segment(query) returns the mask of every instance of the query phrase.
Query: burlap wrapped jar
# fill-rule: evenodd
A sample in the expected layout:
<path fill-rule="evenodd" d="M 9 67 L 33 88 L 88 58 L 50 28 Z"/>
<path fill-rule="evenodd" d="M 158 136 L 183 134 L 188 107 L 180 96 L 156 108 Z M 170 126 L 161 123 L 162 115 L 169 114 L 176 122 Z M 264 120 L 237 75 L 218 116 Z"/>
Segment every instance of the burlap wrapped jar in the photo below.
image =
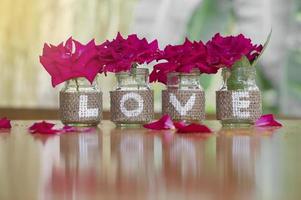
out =
<path fill-rule="evenodd" d="M 60 107 L 59 111 L 61 120 L 63 124 L 74 126 L 95 126 L 99 124 L 102 118 L 102 93 L 97 85 L 97 81 L 95 81 L 91 84 L 84 78 L 76 78 L 78 79 L 73 79 L 66 82 L 65 87 L 60 91 L 60 95 L 59 99 Z"/>
<path fill-rule="evenodd" d="M 117 86 L 116 90 L 110 92 L 111 112 L 111 120 L 118 126 L 138 126 L 149 122 L 153 120 L 154 116 L 154 96 L 153 92 L 150 88 L 148 79 L 149 75 L 148 69 L 140 68 L 134 68 L 128 72 L 121 72 L 116 74 L 117 82 Z"/>
<path fill-rule="evenodd" d="M 200 71 L 193 71 L 190 73 L 179 73 L 175 72 L 168 74 L 167 89 L 162 91 L 162 114 L 167 114 L 171 116 L 173 120 L 177 120 L 178 121 L 182 120 L 189 121 L 200 121 L 205 119 L 205 96 L 204 92 L 200 83 Z"/>
<path fill-rule="evenodd" d="M 216 111 L 217 119 L 221 121 L 224 126 L 247 126 L 251 125 L 261 116 L 262 112 L 262 106 L 261 93 L 259 89 L 256 84 L 256 72 L 255 67 L 249 66 L 251 67 L 237 67 L 231 70 L 227 69 L 223 69 L 222 73 L 223 79 L 223 85 L 220 90 L 216 92 Z"/>

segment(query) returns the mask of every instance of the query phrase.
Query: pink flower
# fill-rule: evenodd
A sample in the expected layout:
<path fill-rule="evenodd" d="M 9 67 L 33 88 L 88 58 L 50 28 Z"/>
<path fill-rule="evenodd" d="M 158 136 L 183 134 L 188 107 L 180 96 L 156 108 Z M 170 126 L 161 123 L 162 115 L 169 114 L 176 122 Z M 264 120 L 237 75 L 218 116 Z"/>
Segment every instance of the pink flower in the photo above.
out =
<path fill-rule="evenodd" d="M 0 129 L 11 129 L 12 125 L 11 127 L 11 120 L 10 120 L 5 117 L 3 118 L 1 118 L 0 121 Z"/>
<path fill-rule="evenodd" d="M 282 125 L 281 123 L 277 122 L 274 118 L 273 114 L 265 114 L 267 115 L 263 115 L 255 122 L 255 126 L 260 127 L 266 127 L 277 126 L 281 127 Z"/>
<path fill-rule="evenodd" d="M 104 72 L 111 72 L 115 73 L 123 71 L 129 71 L 134 63 L 138 64 L 149 63 L 156 59 L 160 55 L 160 51 L 158 47 L 158 43 L 156 39 L 150 43 L 144 38 L 143 39 L 139 39 L 136 34 L 129 35 L 127 39 L 123 38 L 119 32 L 117 36 L 113 41 L 106 41 L 98 47 L 99 54 L 99 58 L 101 62 L 104 67 Z"/>
<path fill-rule="evenodd" d="M 207 126 L 200 124 L 195 123 L 191 123 L 191 124 L 184 126 L 180 126 L 178 129 L 177 133 L 212 133 L 212 132 Z"/>
<path fill-rule="evenodd" d="M 44 43 L 43 54 L 40 58 L 40 61 L 46 70 L 50 75 L 52 79 L 52 86 L 54 87 L 59 84 L 70 79 L 81 77 L 85 77 L 92 83 L 98 73 L 102 71 L 100 61 L 98 57 L 98 52 L 94 40 L 91 40 L 88 44 L 84 45 L 73 39 L 69 38 L 64 45 L 63 42 L 57 46 L 45 44 Z"/>
<path fill-rule="evenodd" d="M 157 60 L 166 60 L 166 62 L 160 63 L 154 66 L 154 70 L 152 72 L 150 76 L 150 82 L 158 81 L 162 83 L 166 84 L 167 80 L 167 74 L 172 72 L 176 72 L 189 73 L 194 69 L 198 69 L 202 73 L 216 73 L 219 69 L 214 66 L 210 66 L 207 62 L 207 49 L 205 45 L 201 41 L 197 42 L 192 42 L 186 39 L 184 43 L 180 45 L 170 45 L 166 46 L 163 53 Z"/>
<path fill-rule="evenodd" d="M 159 120 L 152 122 L 148 124 L 143 125 L 145 128 L 155 130 L 163 130 L 174 129 L 175 127 L 172 120 L 171 119 L 169 115 L 166 115 L 162 116 Z"/>
<path fill-rule="evenodd" d="M 35 134 L 35 133 L 46 134 L 57 134 L 61 131 L 57 129 L 53 129 L 55 125 L 56 124 L 45 122 L 47 121 L 43 121 L 41 122 L 35 123 L 30 127 L 29 128 L 30 133 Z"/>
<path fill-rule="evenodd" d="M 213 65 L 217 67 L 226 67 L 230 68 L 236 61 L 240 60 L 242 56 L 246 56 L 249 60 L 252 63 L 261 52 L 263 48 L 262 45 L 253 45 L 250 39 L 247 38 L 242 34 L 235 36 L 222 37 L 218 32 L 212 39 L 206 43 L 207 51 L 208 49 L 208 54 L 207 61 L 209 65 Z"/>

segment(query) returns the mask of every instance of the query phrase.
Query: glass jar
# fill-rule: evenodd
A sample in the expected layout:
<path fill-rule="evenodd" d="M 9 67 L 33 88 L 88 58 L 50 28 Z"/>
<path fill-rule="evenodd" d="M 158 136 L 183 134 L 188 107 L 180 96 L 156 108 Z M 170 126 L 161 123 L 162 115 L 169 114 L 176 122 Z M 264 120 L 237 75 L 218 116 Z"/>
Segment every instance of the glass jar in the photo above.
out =
<path fill-rule="evenodd" d="M 92 85 L 86 78 L 77 78 L 66 81 L 65 85 L 60 92 L 60 118 L 63 124 L 71 126 L 96 126 L 100 123 L 102 116 L 102 93 L 97 83 L 97 78 L 93 81 Z"/>
<path fill-rule="evenodd" d="M 197 69 L 189 73 L 185 73 L 173 72 L 168 74 L 167 81 L 167 89 L 162 91 L 162 113 L 170 115 L 173 120 L 181 121 L 179 120 L 192 121 L 200 121 L 205 119 L 205 94 L 201 85 L 200 80 L 200 73 Z"/>
<path fill-rule="evenodd" d="M 154 97 L 153 92 L 150 88 L 149 83 L 149 73 L 148 69 L 144 68 L 133 68 L 128 72 L 120 72 L 116 74 L 117 84 L 117 88 L 113 91 L 110 92 L 111 102 L 111 120 L 118 126 L 139 126 L 146 123 L 150 122 L 153 118 L 154 114 Z"/>
<path fill-rule="evenodd" d="M 222 73 L 223 80 L 223 84 L 220 90 L 216 92 L 216 105 L 217 119 L 221 120 L 223 126 L 231 127 L 242 126 L 249 126 L 253 124 L 260 117 L 262 112 L 261 99 L 261 93 L 256 83 L 256 68 L 251 66 L 236 66 L 231 69 L 223 68 Z"/>

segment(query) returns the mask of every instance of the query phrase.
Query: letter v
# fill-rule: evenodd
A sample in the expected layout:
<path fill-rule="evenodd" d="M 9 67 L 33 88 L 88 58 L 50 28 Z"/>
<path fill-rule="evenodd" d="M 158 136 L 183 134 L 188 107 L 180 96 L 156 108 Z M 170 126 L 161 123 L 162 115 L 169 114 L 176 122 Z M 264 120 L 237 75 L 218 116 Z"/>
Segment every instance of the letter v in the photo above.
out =
<path fill-rule="evenodd" d="M 173 105 L 175 109 L 181 116 L 185 116 L 186 115 L 188 111 L 190 111 L 193 107 L 194 106 L 196 97 L 195 94 L 192 94 L 192 95 L 183 107 L 181 104 L 181 102 L 179 102 L 176 96 L 172 93 L 170 93 L 170 97 L 169 102 Z"/>

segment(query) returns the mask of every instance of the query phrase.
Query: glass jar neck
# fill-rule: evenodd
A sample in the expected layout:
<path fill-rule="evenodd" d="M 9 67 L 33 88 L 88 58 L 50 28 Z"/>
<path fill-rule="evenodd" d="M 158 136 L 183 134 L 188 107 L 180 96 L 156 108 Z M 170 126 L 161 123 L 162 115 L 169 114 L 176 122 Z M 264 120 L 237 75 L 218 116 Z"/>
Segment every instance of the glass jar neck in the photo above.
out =
<path fill-rule="evenodd" d="M 167 85 L 168 89 L 172 89 L 191 90 L 203 90 L 203 89 L 200 82 L 200 72 L 198 71 L 192 71 L 191 73 L 187 73 L 175 72 L 169 73 L 167 77 Z"/>
<path fill-rule="evenodd" d="M 144 68 L 133 68 L 128 72 L 122 72 L 116 73 L 117 83 L 117 90 L 138 90 L 149 89 L 149 73 L 148 69 Z"/>
<path fill-rule="evenodd" d="M 74 91 L 79 91 L 77 92 L 92 90 L 98 90 L 97 77 L 96 77 L 92 83 L 92 85 L 86 78 L 80 77 L 78 78 L 74 78 L 67 81 L 66 82 L 64 87 L 63 90 Z"/>
<path fill-rule="evenodd" d="M 259 89 L 256 83 L 256 68 L 251 66 L 241 66 L 230 69 L 224 68 L 223 67 L 222 73 L 223 81 L 223 85 L 222 89 L 231 90 L 259 90 Z"/>

